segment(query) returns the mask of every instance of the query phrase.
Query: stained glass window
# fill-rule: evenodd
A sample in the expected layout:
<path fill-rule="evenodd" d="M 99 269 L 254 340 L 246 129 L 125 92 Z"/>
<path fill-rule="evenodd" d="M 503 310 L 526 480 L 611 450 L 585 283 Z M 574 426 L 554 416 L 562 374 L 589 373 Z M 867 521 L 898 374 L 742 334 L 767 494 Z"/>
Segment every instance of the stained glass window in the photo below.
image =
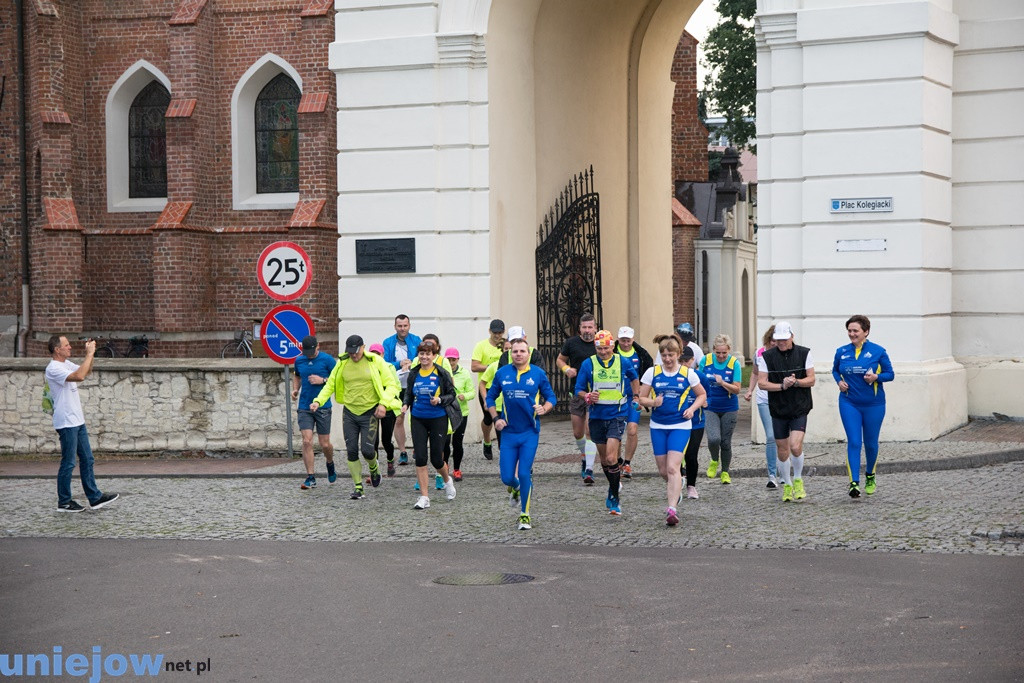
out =
<path fill-rule="evenodd" d="M 157 81 L 152 81 L 135 98 L 129 110 L 129 198 L 158 198 L 167 196 L 167 172 L 165 114 L 170 100 L 169 92 Z"/>
<path fill-rule="evenodd" d="M 298 151 L 298 120 L 297 113 L 300 97 L 300 92 L 292 79 L 282 73 L 270 81 L 262 90 L 256 100 L 255 115 L 257 193 L 272 193 L 297 192 L 299 188 Z"/>

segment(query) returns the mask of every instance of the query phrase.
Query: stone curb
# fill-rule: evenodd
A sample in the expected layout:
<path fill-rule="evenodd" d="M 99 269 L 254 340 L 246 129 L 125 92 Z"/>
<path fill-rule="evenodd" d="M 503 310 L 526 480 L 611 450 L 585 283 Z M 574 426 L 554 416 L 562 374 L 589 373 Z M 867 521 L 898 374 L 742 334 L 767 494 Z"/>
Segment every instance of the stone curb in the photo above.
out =
<path fill-rule="evenodd" d="M 1020 461 L 1024 461 L 1024 448 L 1018 449 L 912 461 L 891 461 L 882 463 L 881 473 L 910 473 L 969 469 Z M 252 471 L 233 473 L 194 473 L 188 474 L 170 473 L 132 474 L 125 473 L 101 474 L 102 479 L 218 479 L 241 478 L 294 478 L 302 476 L 300 472 L 267 472 Z M 805 476 L 845 476 L 848 470 L 843 465 L 814 465 L 805 463 Z M 757 468 L 743 468 L 731 470 L 731 474 L 744 478 L 765 478 L 766 472 L 762 465 Z M 0 480 L 41 479 L 52 479 L 57 475 L 53 474 L 0 475 Z M 579 477 L 579 473 L 573 472 L 553 473 L 536 472 L 533 478 L 566 477 Z M 496 476 L 496 472 L 482 473 L 466 473 L 465 478 L 490 477 Z M 654 473 L 635 473 L 634 478 L 656 477 Z M 412 479 L 408 474 L 397 477 Z M 409 468 L 410 476 L 415 469 Z"/>

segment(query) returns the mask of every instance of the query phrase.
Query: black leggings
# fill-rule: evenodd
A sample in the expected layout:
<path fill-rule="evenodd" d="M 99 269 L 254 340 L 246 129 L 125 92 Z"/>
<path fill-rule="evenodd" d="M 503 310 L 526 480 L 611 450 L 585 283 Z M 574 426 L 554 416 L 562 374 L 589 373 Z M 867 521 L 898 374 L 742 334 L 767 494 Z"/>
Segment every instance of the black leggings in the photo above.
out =
<path fill-rule="evenodd" d="M 428 463 L 428 442 L 429 444 L 429 461 L 436 470 L 440 470 L 444 465 L 443 447 L 448 425 L 447 415 L 435 418 L 419 418 L 411 416 L 411 425 L 415 462 L 416 467 L 425 467 Z"/>
<path fill-rule="evenodd" d="M 393 433 L 397 418 L 393 411 L 388 410 L 384 418 L 380 419 L 380 428 L 378 431 L 378 438 L 375 447 L 380 447 L 380 441 L 383 441 L 383 447 L 386 453 L 387 459 L 390 463 L 394 458 L 394 454 Z"/>
<path fill-rule="evenodd" d="M 451 434 L 446 435 L 444 447 L 444 459 L 447 463 L 450 455 L 453 460 L 453 466 L 455 470 L 460 470 L 463 457 L 463 441 L 467 425 L 468 416 L 463 416 L 460 426 Z"/>
<path fill-rule="evenodd" d="M 704 427 L 691 430 L 690 437 L 684 455 L 684 464 L 687 486 L 695 486 L 699 467 L 698 462 L 698 453 L 704 434 Z"/>
<path fill-rule="evenodd" d="M 483 425 L 487 426 L 491 426 L 493 423 L 493 419 L 490 414 L 487 408 L 484 398 L 478 390 L 477 392 L 478 400 L 483 412 Z"/>

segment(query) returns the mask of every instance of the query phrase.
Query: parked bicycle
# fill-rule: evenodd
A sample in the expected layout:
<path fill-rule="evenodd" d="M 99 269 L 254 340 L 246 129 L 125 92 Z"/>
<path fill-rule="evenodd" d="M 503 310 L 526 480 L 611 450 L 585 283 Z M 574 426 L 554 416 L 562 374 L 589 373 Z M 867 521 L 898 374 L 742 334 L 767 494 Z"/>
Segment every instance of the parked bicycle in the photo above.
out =
<path fill-rule="evenodd" d="M 149 352 L 148 345 L 149 341 L 146 335 L 133 337 L 128 340 L 129 348 L 125 355 L 129 358 L 149 358 Z M 97 345 L 95 356 L 102 358 L 116 358 L 121 355 L 114 344 L 112 339 L 97 339 Z"/>
<path fill-rule="evenodd" d="M 226 344 L 223 348 L 221 354 L 222 358 L 253 358 L 252 343 L 254 339 L 252 332 L 246 329 L 238 330 L 234 334 L 234 339 Z"/>
<path fill-rule="evenodd" d="M 133 337 L 129 339 L 129 343 L 130 347 L 126 357 L 133 358 L 149 358 L 149 352 L 148 345 L 149 341 L 147 335 L 143 335 L 140 337 Z"/>
<path fill-rule="evenodd" d="M 118 354 L 110 339 L 96 339 L 97 345 L 95 352 L 95 357 L 102 358 L 113 358 L 118 357 Z M 102 345 L 99 343 L 102 341 Z"/>

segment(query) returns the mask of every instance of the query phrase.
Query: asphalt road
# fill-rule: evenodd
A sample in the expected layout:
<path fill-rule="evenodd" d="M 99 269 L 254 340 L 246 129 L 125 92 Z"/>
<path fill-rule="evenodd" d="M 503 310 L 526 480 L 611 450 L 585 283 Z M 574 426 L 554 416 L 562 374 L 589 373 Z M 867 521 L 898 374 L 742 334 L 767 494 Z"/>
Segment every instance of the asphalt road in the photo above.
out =
<path fill-rule="evenodd" d="M 253 681 L 407 680 L 411 681 L 550 680 L 1011 680 L 1024 678 L 1024 563 L 1020 558 L 977 555 L 794 550 L 762 550 L 445 543 L 383 543 L 0 538 L 0 653 L 51 653 L 58 645 L 64 658 L 74 653 L 163 655 L 163 665 L 188 661 L 193 671 L 160 675 L 190 681 L 200 660 L 210 664 L 201 681 Z M 535 577 L 532 582 L 498 586 L 454 586 L 433 584 L 433 578 L 476 572 L 524 573 Z"/>

